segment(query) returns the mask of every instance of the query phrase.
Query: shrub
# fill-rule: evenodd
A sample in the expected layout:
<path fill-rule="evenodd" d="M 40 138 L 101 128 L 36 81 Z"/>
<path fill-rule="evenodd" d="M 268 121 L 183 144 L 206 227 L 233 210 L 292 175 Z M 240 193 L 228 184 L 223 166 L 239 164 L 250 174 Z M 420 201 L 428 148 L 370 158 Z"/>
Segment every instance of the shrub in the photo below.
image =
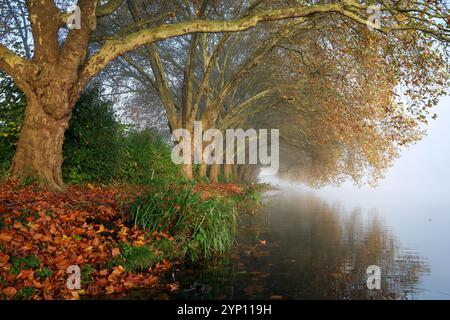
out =
<path fill-rule="evenodd" d="M 119 152 L 118 137 L 119 124 L 112 109 L 112 103 L 101 99 L 99 89 L 94 88 L 83 93 L 80 99 L 74 107 L 68 129 L 65 135 L 63 174 L 66 181 L 75 183 L 89 181 L 109 182 L 114 178 L 117 158 Z M 26 97 L 15 85 L 12 79 L 0 73 L 0 177 L 6 177 L 11 163 L 24 119 L 26 103 Z"/>
<path fill-rule="evenodd" d="M 159 188 L 158 192 L 149 193 L 137 199 L 131 206 L 129 220 L 136 225 L 151 232 L 155 230 L 169 232 L 175 236 L 176 246 L 182 250 L 183 254 L 194 261 L 202 257 L 207 258 L 215 254 L 220 254 L 228 250 L 233 243 L 236 221 L 236 209 L 234 201 L 218 197 L 202 200 L 199 193 L 194 193 L 191 185 L 167 185 Z"/>
<path fill-rule="evenodd" d="M 122 136 L 121 141 L 121 149 L 118 164 L 118 170 L 117 175 L 120 180 L 130 183 L 141 184 L 150 184 L 169 183 L 174 182 L 182 178 L 179 168 L 171 161 L 171 150 L 169 145 L 167 144 L 159 133 L 152 129 L 148 129 L 140 132 L 132 131 Z"/>
<path fill-rule="evenodd" d="M 17 88 L 11 78 L 0 72 L 0 156 L 0 177 L 6 176 L 10 166 L 10 163 L 14 154 L 15 148 L 20 132 L 24 117 L 24 112 L 26 104 L 26 98 L 22 92 Z"/>
<path fill-rule="evenodd" d="M 119 153 L 119 145 L 118 136 L 119 124 L 113 111 L 111 102 L 102 100 L 98 89 L 92 89 L 84 93 L 74 108 L 68 129 L 65 136 L 63 173 L 66 181 L 75 183 L 86 182 L 109 182 L 114 178 L 117 158 Z"/>
<path fill-rule="evenodd" d="M 114 112 L 112 102 L 103 100 L 99 89 L 93 88 L 83 93 L 74 107 L 68 130 L 66 131 L 63 150 L 64 159 L 63 168 L 63 174 L 65 181 L 74 183 L 89 182 L 98 182 L 107 183 L 113 180 L 120 180 L 124 182 L 138 184 L 146 184 L 166 182 L 172 182 L 182 178 L 179 168 L 171 161 L 171 150 L 169 145 L 156 130 L 132 131 L 127 132 L 118 121 Z M 9 77 L 0 73 L 0 178 L 7 176 L 23 122 L 26 103 L 26 98 Z"/>

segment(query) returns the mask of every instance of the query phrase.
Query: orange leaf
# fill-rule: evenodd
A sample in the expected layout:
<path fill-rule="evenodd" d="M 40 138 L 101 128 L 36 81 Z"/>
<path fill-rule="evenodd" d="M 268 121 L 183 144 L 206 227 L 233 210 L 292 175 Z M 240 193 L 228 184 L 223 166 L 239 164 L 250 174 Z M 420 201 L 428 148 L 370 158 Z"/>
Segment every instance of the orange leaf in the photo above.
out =
<path fill-rule="evenodd" d="M 106 269 L 104 269 L 100 271 L 99 274 L 100 276 L 104 276 L 108 275 L 108 270 Z"/>
<path fill-rule="evenodd" d="M 99 246 L 100 242 L 99 238 L 95 238 L 92 242 L 92 245 L 95 246 Z"/>
<path fill-rule="evenodd" d="M 168 284 L 169 289 L 171 292 L 178 291 L 179 289 L 179 284 L 177 283 L 170 283 L 172 284 Z"/>
<path fill-rule="evenodd" d="M 6 233 L 0 233 L 0 241 L 7 242 L 11 241 L 12 240 L 12 236 Z"/>
<path fill-rule="evenodd" d="M 33 236 L 33 240 L 38 240 L 42 238 L 44 236 L 42 234 L 38 233 Z"/>
<path fill-rule="evenodd" d="M 106 287 L 106 294 L 111 294 L 115 292 L 115 287 L 113 285 L 109 285 L 111 286 Z"/>
<path fill-rule="evenodd" d="M 103 287 L 107 286 L 108 282 L 107 279 L 103 278 L 99 278 L 101 279 L 97 279 L 97 281 L 96 281 L 99 286 Z"/>
<path fill-rule="evenodd" d="M 9 298 L 13 298 L 17 293 L 17 290 L 13 287 L 8 287 L 2 290 L 3 294 Z"/>
<path fill-rule="evenodd" d="M 115 257 L 121 254 L 120 249 L 121 248 L 113 248 L 112 251 L 112 256 Z"/>

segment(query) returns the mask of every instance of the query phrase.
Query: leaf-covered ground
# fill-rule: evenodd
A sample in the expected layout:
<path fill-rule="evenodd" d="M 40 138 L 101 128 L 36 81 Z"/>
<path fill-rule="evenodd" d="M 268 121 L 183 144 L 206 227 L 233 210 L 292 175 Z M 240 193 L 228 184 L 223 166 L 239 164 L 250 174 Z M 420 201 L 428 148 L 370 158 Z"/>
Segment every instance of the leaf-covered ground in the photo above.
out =
<path fill-rule="evenodd" d="M 151 268 L 142 272 L 127 272 L 122 266 L 110 264 L 122 254 L 120 244 L 126 244 L 138 247 L 163 239 L 173 240 L 170 234 L 153 232 L 150 236 L 139 229 L 131 226 L 126 221 L 126 212 L 128 205 L 141 193 L 148 190 L 143 187 L 122 186 L 118 187 L 104 186 L 70 186 L 66 193 L 54 193 L 33 185 L 22 186 L 14 182 L 2 182 L 0 186 L 0 299 L 77 299 L 90 296 L 99 296 L 113 294 L 124 294 L 131 289 L 139 287 L 162 287 L 172 291 L 178 288 L 177 283 L 168 283 L 159 279 L 173 266 L 171 261 L 163 260 Z M 239 195 L 243 193 L 243 187 L 231 184 L 225 185 L 199 185 L 195 188 L 206 198 L 214 194 L 225 195 Z M 77 264 L 81 269 L 81 276 L 82 285 L 80 290 L 69 290 L 67 284 L 68 277 L 67 268 Z"/>
<path fill-rule="evenodd" d="M 34 186 L 21 187 L 16 183 L 0 183 L 0 299 L 63 299 L 78 298 L 83 295 L 92 296 L 124 292 L 135 287 L 151 287 L 159 285 L 159 275 L 170 268 L 171 263 L 165 260 L 145 272 L 139 273 L 128 273 L 120 266 L 107 266 L 115 257 L 121 254 L 119 246 L 121 242 L 140 246 L 162 238 L 172 239 L 169 235 L 162 233 L 147 237 L 141 230 L 127 226 L 125 216 L 126 205 L 143 189 L 85 186 L 71 186 L 66 193 L 52 193 Z M 68 277 L 66 270 L 71 264 L 80 266 L 82 273 L 82 290 L 69 290 L 66 284 Z"/>

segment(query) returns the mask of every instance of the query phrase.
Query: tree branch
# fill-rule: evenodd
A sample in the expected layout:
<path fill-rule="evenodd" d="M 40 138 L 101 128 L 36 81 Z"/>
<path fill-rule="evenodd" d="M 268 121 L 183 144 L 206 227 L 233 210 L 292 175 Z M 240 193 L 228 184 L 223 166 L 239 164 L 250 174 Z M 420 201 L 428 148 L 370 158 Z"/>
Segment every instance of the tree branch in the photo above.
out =
<path fill-rule="evenodd" d="M 32 63 L 24 59 L 11 51 L 4 46 L 0 44 L 0 69 L 4 71 L 11 76 L 16 83 L 22 90 L 26 90 L 29 87 L 25 80 L 30 76 L 28 75 L 33 72 L 33 67 Z"/>
<path fill-rule="evenodd" d="M 81 79 L 82 85 L 86 84 L 90 78 L 94 76 L 113 60 L 124 53 L 135 49 L 145 44 L 152 43 L 170 38 L 198 32 L 206 32 L 210 33 L 223 32 L 235 32 L 244 31 L 254 27 L 261 22 L 303 17 L 324 13 L 340 12 L 343 8 L 344 4 L 338 3 L 336 4 L 323 4 L 303 7 L 263 11 L 232 21 L 218 21 L 196 20 L 189 21 L 171 24 L 167 24 L 135 32 L 117 39 L 106 41 L 102 48 L 89 59 L 88 63 L 84 66 Z"/>
<path fill-rule="evenodd" d="M 96 11 L 96 15 L 97 17 L 101 17 L 109 15 L 113 13 L 118 9 L 120 8 L 123 2 L 123 0 L 110 0 L 105 4 L 101 6 L 98 6 L 97 10 Z"/>

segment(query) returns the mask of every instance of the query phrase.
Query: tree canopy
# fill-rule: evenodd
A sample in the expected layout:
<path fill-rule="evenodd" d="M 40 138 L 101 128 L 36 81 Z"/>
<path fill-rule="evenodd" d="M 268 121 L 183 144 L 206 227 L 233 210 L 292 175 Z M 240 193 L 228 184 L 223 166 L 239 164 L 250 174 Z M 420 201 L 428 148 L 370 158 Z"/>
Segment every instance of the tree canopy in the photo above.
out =
<path fill-rule="evenodd" d="M 34 176 L 58 191 L 64 187 L 61 171 L 62 161 L 62 143 L 73 108 L 81 93 L 94 77 L 110 77 L 103 82 L 113 88 L 112 93 L 128 87 L 130 96 L 142 91 L 145 104 L 154 108 L 163 107 L 170 130 L 184 128 L 191 131 L 194 120 L 202 120 L 206 127 L 227 128 L 239 126 L 250 127 L 281 128 L 283 174 L 316 184 L 340 180 L 348 175 L 359 182 L 366 173 L 378 179 L 398 153 L 400 147 L 417 141 L 421 136 L 421 124 L 429 120 L 428 111 L 444 93 L 448 80 L 446 52 L 450 36 L 448 2 L 443 0 L 424 1 L 288 1 L 266 0 L 214 1 L 78 0 L 81 28 L 66 28 L 75 13 L 67 12 L 67 1 L 0 1 L 1 15 L 0 69 L 9 74 L 27 98 L 26 114 L 11 171 L 13 177 Z M 193 178 L 192 167 L 185 166 L 185 175 Z M 217 175 L 217 167 L 213 166 L 213 180 Z"/>

